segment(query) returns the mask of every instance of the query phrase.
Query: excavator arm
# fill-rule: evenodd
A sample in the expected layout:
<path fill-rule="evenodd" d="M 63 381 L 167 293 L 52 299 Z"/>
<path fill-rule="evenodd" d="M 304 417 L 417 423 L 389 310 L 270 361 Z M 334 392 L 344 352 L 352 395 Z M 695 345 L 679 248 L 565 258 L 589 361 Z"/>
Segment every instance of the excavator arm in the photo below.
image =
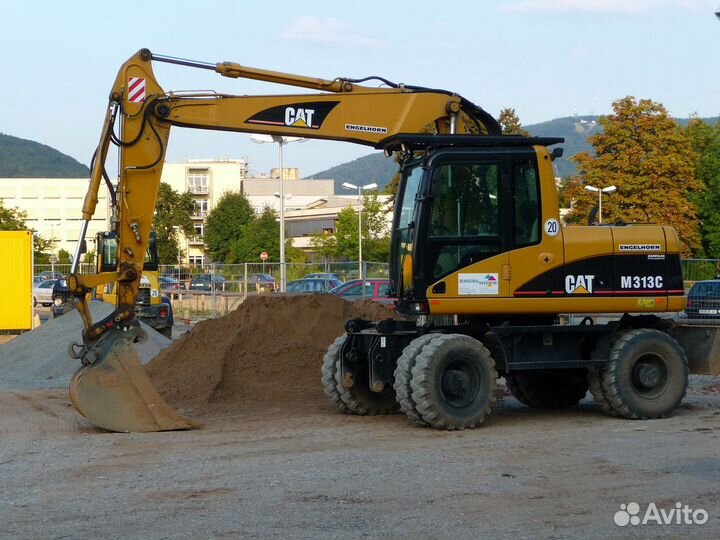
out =
<path fill-rule="evenodd" d="M 327 80 L 246 67 L 230 62 L 211 64 L 155 55 L 143 48 L 122 65 L 113 86 L 99 144 L 92 163 L 90 183 L 83 205 L 81 235 L 68 282 L 84 324 L 83 343 L 71 346 L 71 356 L 81 359 L 83 365 L 71 382 L 70 395 L 77 409 L 97 425 L 115 431 L 149 431 L 190 428 L 194 424 L 175 413 L 160 397 L 145 374 L 130 344 L 145 338 L 135 319 L 134 306 L 137 298 L 145 253 L 148 244 L 170 131 L 173 126 L 344 141 L 381 148 L 383 140 L 402 133 L 478 133 L 499 134 L 500 128 L 492 116 L 462 97 L 447 91 L 395 84 L 379 77 L 382 87 L 363 86 L 358 80 L 342 78 Z M 165 91 L 154 77 L 152 62 L 157 61 L 210 70 L 230 78 L 245 78 L 317 90 L 315 94 L 238 96 L 205 92 L 182 93 Z M 108 184 L 112 203 L 112 228 L 118 236 L 117 271 L 92 275 L 78 275 L 77 267 L 88 223 L 96 209 L 99 188 L 104 181 Z M 94 323 L 87 303 L 87 293 L 96 286 L 117 281 L 116 311 Z M 120 148 L 118 187 L 111 184 L 105 171 L 105 162 L 112 143 Z"/>

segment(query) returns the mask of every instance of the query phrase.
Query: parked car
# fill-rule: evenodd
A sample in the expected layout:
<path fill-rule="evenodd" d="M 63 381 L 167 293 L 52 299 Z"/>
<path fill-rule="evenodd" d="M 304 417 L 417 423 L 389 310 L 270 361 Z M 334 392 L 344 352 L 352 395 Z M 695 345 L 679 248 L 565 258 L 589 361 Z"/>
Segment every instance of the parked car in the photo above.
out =
<path fill-rule="evenodd" d="M 262 273 L 258 273 L 254 274 L 249 274 L 247 280 L 248 284 L 247 288 L 247 292 L 252 292 L 254 291 L 259 293 L 274 292 L 279 289 L 279 285 L 271 275 Z"/>
<path fill-rule="evenodd" d="M 192 277 L 189 289 L 192 291 L 209 291 L 214 290 L 219 291 L 223 291 L 228 279 L 221 275 L 205 274 L 199 274 Z"/>
<path fill-rule="evenodd" d="M 316 278 L 301 279 L 289 282 L 286 287 L 286 292 L 301 293 L 324 293 L 329 292 L 330 288 L 328 285 L 328 280 Z"/>
<path fill-rule="evenodd" d="M 41 304 L 43 306 L 48 306 L 52 305 L 52 297 L 53 287 L 56 281 L 55 279 L 47 279 L 49 280 L 44 280 L 40 283 L 34 285 L 33 290 L 33 305 Z"/>
<path fill-rule="evenodd" d="M 709 280 L 694 283 L 688 294 L 685 312 L 689 318 L 720 318 L 720 280 Z"/>
<path fill-rule="evenodd" d="M 177 294 L 182 291 L 187 289 L 185 283 L 178 280 L 174 278 L 162 276 L 157 279 L 159 279 L 161 291 L 165 294 Z"/>
<path fill-rule="evenodd" d="M 391 283 L 388 279 L 376 278 L 370 278 L 362 280 L 358 279 L 348 281 L 332 290 L 329 292 L 351 301 L 363 299 L 371 299 L 390 306 L 394 306 L 395 298 L 389 296 L 391 288 Z"/>
<path fill-rule="evenodd" d="M 53 318 L 56 318 L 73 309 L 74 307 L 71 298 L 71 293 L 65 278 L 61 278 L 56 280 L 52 289 L 52 310 Z"/>
<path fill-rule="evenodd" d="M 44 277 L 40 275 L 38 275 L 33 277 L 33 286 L 35 286 L 44 281 L 45 281 Z"/>
<path fill-rule="evenodd" d="M 329 285 L 328 290 L 332 289 L 341 285 L 343 282 L 336 274 L 332 273 L 312 273 L 307 275 L 302 279 L 323 279 L 327 281 Z"/>

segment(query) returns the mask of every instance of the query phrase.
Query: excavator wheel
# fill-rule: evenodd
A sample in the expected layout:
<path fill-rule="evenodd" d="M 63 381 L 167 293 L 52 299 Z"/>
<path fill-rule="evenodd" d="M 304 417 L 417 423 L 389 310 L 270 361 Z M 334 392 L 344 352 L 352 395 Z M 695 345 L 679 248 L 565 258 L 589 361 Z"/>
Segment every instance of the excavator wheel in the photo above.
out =
<path fill-rule="evenodd" d="M 634 329 L 617 335 L 610 348 L 608 364 L 598 371 L 604 396 L 612 407 L 620 416 L 631 419 L 643 419 L 660 418 L 670 416 L 680 404 L 686 393 L 688 382 L 688 363 L 684 352 L 675 339 L 663 332 L 652 329 Z"/>
<path fill-rule="evenodd" d="M 330 402 L 345 413 L 348 409 L 340 396 L 340 392 L 336 380 L 336 374 L 340 367 L 340 353 L 342 346 L 347 338 L 346 333 L 336 339 L 330 346 L 323 359 L 321 374 L 321 381 L 324 391 Z"/>
<path fill-rule="evenodd" d="M 589 386 L 585 369 L 568 369 L 564 370 L 543 370 L 518 372 L 506 375 L 507 388 L 516 399 L 527 406 L 548 409 L 558 409 L 567 408 L 575 405 L 586 396 Z"/>
<path fill-rule="evenodd" d="M 375 392 L 370 389 L 369 367 L 362 371 L 353 379 L 351 386 L 346 387 L 342 381 L 340 365 L 340 344 L 334 353 L 337 360 L 335 364 L 335 378 L 336 388 L 340 401 L 346 408 L 347 412 L 358 415 L 382 415 L 395 413 L 398 409 L 395 392 L 392 386 L 387 384 L 381 392 Z M 325 394 L 332 395 L 327 389 Z M 331 401 L 335 400 L 331 396 Z M 337 344 L 338 340 L 333 344 Z"/>
<path fill-rule="evenodd" d="M 496 400 L 496 387 L 497 373 L 494 360 L 487 348 L 478 341 L 466 335 L 452 334 L 439 334 L 433 336 L 422 348 L 412 369 L 411 396 L 416 406 L 417 414 L 431 427 L 448 430 L 460 430 L 479 426 L 490 412 Z"/>
<path fill-rule="evenodd" d="M 412 370 L 415 365 L 417 356 L 421 351 L 424 345 L 428 343 L 436 335 L 432 334 L 427 334 L 414 339 L 409 345 L 405 347 L 397 362 L 397 364 L 394 374 L 394 387 L 398 404 L 401 412 L 405 414 L 411 420 L 421 425 L 428 426 L 417 411 L 415 403 L 412 396 Z"/>
<path fill-rule="evenodd" d="M 133 345 L 133 338 L 120 335 L 109 336 L 97 349 L 90 350 L 83 358 L 94 361 L 82 367 L 76 372 L 71 380 L 69 389 L 70 399 L 77 411 L 97 426 L 111 431 L 122 432 L 149 432 L 198 428 L 198 424 L 179 415 L 166 403 L 156 390 L 143 368 Z"/>

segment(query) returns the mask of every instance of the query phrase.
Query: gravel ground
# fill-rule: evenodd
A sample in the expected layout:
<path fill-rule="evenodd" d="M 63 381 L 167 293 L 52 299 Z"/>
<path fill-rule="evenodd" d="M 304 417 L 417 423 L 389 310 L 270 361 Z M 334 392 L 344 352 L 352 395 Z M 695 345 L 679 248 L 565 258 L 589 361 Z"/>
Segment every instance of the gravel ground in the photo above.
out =
<path fill-rule="evenodd" d="M 710 378 L 694 376 L 690 393 L 674 418 L 640 422 L 606 417 L 588 400 L 572 410 L 553 412 L 528 409 L 507 396 L 480 429 L 455 433 L 413 427 L 401 416 L 367 418 L 341 415 L 326 404 L 273 409 L 247 407 L 241 414 L 217 412 L 197 431 L 145 434 L 109 434 L 92 427 L 71 408 L 64 392 L 57 390 L 29 390 L 0 392 L 0 538 L 255 538 L 259 539 L 390 538 L 715 538 L 720 537 L 720 394 Z M 638 502 L 643 510 L 652 501 L 661 509 L 672 509 L 677 501 L 709 513 L 706 525 L 614 525 L 613 517 L 623 503 Z"/>

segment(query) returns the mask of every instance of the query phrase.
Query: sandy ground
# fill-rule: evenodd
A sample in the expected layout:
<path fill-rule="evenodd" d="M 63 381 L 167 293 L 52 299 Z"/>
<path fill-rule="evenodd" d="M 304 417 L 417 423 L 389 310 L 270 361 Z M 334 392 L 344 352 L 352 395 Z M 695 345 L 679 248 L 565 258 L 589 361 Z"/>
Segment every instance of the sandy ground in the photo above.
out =
<path fill-rule="evenodd" d="M 607 418 L 590 401 L 565 412 L 532 411 L 507 396 L 481 429 L 455 433 L 413 427 L 402 417 L 354 417 L 338 413 L 329 405 L 315 404 L 290 408 L 247 407 L 239 414 L 216 410 L 201 430 L 153 434 L 111 434 L 95 429 L 70 407 L 64 392 L 57 390 L 0 392 L 0 538 L 409 538 L 717 538 L 720 534 L 720 396 L 707 378 L 694 378 L 693 390 L 674 418 L 641 422 Z M 612 520 L 620 505 L 635 501 L 644 506 L 650 502 L 669 510 L 676 501 L 709 511 L 710 520 L 704 525 L 646 525 L 617 527 Z"/>
<path fill-rule="evenodd" d="M 320 361 L 329 342 L 342 333 L 343 321 L 375 306 L 349 305 L 337 298 L 276 297 L 251 299 L 227 317 L 201 323 L 177 339 L 148 364 L 148 371 L 158 389 L 173 406 L 205 424 L 195 431 L 142 434 L 110 434 L 94 427 L 70 406 L 63 381 L 78 367 L 62 357 L 61 337 L 77 333 L 65 316 L 0 348 L 0 538 L 263 539 L 433 539 L 720 538 L 720 381 L 693 376 L 688 396 L 673 418 L 649 421 L 631 421 L 606 417 L 589 399 L 572 409 L 558 412 L 528 409 L 507 395 L 480 429 L 461 432 L 443 432 L 412 426 L 403 416 L 359 417 L 341 414 L 328 403 L 320 388 Z M 651 502 L 667 512 L 679 503 L 709 513 L 706 525 L 614 525 L 613 516 L 630 501 L 645 507 Z M 59 355 L 53 362 L 43 350 Z"/>

